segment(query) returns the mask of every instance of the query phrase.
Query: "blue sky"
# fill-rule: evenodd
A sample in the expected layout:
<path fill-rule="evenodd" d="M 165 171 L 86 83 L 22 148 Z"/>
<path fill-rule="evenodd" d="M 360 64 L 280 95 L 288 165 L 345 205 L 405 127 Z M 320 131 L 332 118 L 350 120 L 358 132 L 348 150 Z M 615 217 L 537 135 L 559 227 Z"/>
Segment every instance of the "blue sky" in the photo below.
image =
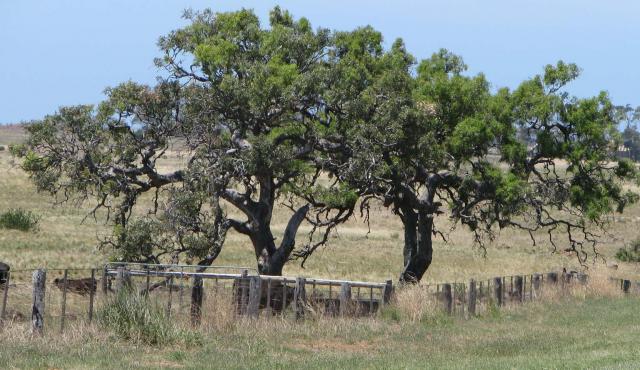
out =
<path fill-rule="evenodd" d="M 515 87 L 519 82 L 540 72 L 544 65 L 559 60 L 576 63 L 584 70 L 581 78 L 570 86 L 569 91 L 578 96 L 589 96 L 606 89 L 616 104 L 640 105 L 638 90 L 640 86 L 640 1 L 624 0 L 595 1 L 589 0 L 501 0 L 429 1 L 407 0 L 381 1 L 376 0 L 220 1 L 83 0 L 1 0 L 0 8 L 0 124 L 40 118 L 56 111 L 59 106 L 99 102 L 105 87 L 129 80 L 152 84 L 159 73 L 153 65 L 153 58 L 159 55 L 156 45 L 156 38 L 185 24 L 180 16 L 184 8 L 202 9 L 208 7 L 218 11 L 252 8 L 265 20 L 270 9 L 277 4 L 297 16 L 305 16 L 316 26 L 345 30 L 369 24 L 382 32 L 388 45 L 398 36 L 404 39 L 410 52 L 420 59 L 443 47 L 463 56 L 472 73 L 484 72 L 495 87 Z"/>

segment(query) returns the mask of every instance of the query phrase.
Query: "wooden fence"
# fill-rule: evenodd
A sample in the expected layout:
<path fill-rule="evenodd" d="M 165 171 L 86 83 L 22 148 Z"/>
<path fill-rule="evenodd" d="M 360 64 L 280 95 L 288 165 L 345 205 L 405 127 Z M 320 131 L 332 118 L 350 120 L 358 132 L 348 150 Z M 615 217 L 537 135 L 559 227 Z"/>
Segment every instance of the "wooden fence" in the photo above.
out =
<path fill-rule="evenodd" d="M 175 282 L 190 282 L 189 286 L 191 299 L 190 308 L 192 322 L 197 323 L 202 310 L 202 301 L 206 290 L 217 292 L 230 289 L 235 310 L 238 315 L 257 317 L 261 314 L 269 315 L 280 314 L 290 311 L 299 319 L 310 309 L 321 312 L 326 315 L 370 315 L 378 311 L 380 307 L 389 302 L 393 288 L 391 280 L 381 283 L 296 277 L 258 275 L 255 271 L 239 268 L 239 273 L 228 273 L 199 271 L 205 268 L 190 266 L 177 266 L 173 267 L 149 265 L 123 264 L 107 265 L 104 272 L 105 280 L 115 279 L 115 291 L 132 286 L 144 294 L 152 293 L 156 288 L 165 288 L 169 293 L 166 302 L 169 308 L 172 303 L 172 291 L 182 292 L 187 288 L 183 285 L 176 286 Z M 210 283 L 207 288 L 206 282 Z"/>
<path fill-rule="evenodd" d="M 110 264 L 100 269 L 29 270 L 11 271 L 0 284 L 2 294 L 0 317 L 2 322 L 31 320 L 31 331 L 41 336 L 45 331 L 63 331 L 69 321 L 93 322 L 98 304 L 125 292 L 147 297 L 156 304 L 165 307 L 168 315 L 189 320 L 192 326 L 200 325 L 203 315 L 216 315 L 215 308 L 203 304 L 206 300 L 215 301 L 226 295 L 225 305 L 230 303 L 234 315 L 254 318 L 280 316 L 302 319 L 307 315 L 344 316 L 366 316 L 375 314 L 392 299 L 394 287 L 390 280 L 381 283 L 296 277 L 258 275 L 256 271 L 248 268 L 129 264 Z M 493 307 L 523 303 L 539 298 L 548 287 L 565 287 L 575 284 L 588 284 L 587 274 L 550 272 L 545 274 L 503 276 L 485 280 L 472 280 L 466 283 L 449 283 L 421 285 L 421 289 L 426 289 L 447 314 L 467 317 L 477 315 Z M 640 283 L 621 279 L 610 279 L 625 293 L 640 289 Z"/>

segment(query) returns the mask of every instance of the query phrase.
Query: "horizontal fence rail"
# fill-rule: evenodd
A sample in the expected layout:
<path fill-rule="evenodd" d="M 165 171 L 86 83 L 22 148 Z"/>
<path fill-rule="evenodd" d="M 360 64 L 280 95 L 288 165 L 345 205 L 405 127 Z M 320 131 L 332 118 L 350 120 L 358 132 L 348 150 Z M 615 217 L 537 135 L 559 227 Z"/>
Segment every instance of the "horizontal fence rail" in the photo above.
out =
<path fill-rule="evenodd" d="M 183 291 L 184 285 L 176 288 L 173 281 L 191 281 L 191 306 L 192 322 L 198 322 L 202 313 L 202 293 L 207 287 L 218 294 L 226 290 L 231 296 L 237 314 L 256 317 L 263 313 L 271 315 L 292 312 L 297 318 L 304 317 L 306 310 L 329 315 L 370 315 L 378 311 L 390 298 L 393 287 L 391 281 L 379 283 L 356 281 L 279 276 L 250 275 L 248 269 L 240 269 L 240 273 L 201 272 L 199 267 L 190 270 L 183 267 L 158 269 L 153 266 L 138 266 L 134 269 L 119 265 L 115 266 L 108 265 L 103 273 L 110 280 L 115 280 L 116 291 L 132 285 L 136 286 L 143 292 L 151 293 L 154 288 L 172 286 L 169 290 Z M 172 306 L 170 294 L 166 305 Z"/>
<path fill-rule="evenodd" d="M 235 316 L 252 318 L 278 316 L 301 319 L 309 315 L 336 316 L 373 316 L 392 300 L 394 287 L 391 281 L 374 282 L 298 277 L 259 275 L 255 269 L 231 266 L 154 265 L 147 264 L 111 263 L 102 268 L 86 269 L 57 269 L 17 270 L 4 273 L 0 280 L 0 320 L 3 324 L 9 322 L 31 322 L 31 333 L 42 336 L 45 332 L 61 332 L 70 325 L 78 322 L 93 323 L 98 308 L 125 293 L 138 295 L 164 310 L 167 316 L 197 326 L 204 320 L 223 312 Z M 524 303 L 538 298 L 549 288 L 563 289 L 572 285 L 584 285 L 588 283 L 588 274 L 564 271 L 523 275 L 501 276 L 489 279 L 447 283 L 422 284 L 417 287 L 427 293 L 436 304 L 435 308 L 451 315 L 470 317 L 504 306 Z M 608 279 L 624 293 L 640 292 L 640 283 L 618 278 Z"/>

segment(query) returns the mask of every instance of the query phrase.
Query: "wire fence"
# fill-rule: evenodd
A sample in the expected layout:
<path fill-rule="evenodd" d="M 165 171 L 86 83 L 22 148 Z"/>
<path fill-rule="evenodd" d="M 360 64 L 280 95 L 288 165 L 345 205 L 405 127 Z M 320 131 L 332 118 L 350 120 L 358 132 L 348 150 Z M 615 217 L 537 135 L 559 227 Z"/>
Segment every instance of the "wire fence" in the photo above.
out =
<path fill-rule="evenodd" d="M 374 315 L 393 300 L 394 286 L 390 280 L 381 283 L 296 277 L 259 275 L 255 269 L 230 266 L 155 265 L 114 263 L 101 268 L 85 269 L 14 270 L 0 275 L 0 290 L 2 294 L 0 317 L 3 323 L 32 321 L 32 331 L 63 332 L 71 323 L 93 323 L 98 309 L 122 292 L 144 296 L 150 303 L 165 309 L 167 317 L 197 326 L 205 319 L 225 313 L 238 317 L 266 318 L 276 316 L 300 319 L 308 315 L 361 317 Z M 468 317 L 482 314 L 490 310 L 504 306 L 520 304 L 540 298 L 546 290 L 588 284 L 589 277 L 583 273 L 550 272 L 542 274 L 503 276 L 485 280 L 420 285 L 418 289 L 427 294 L 439 309 L 450 315 Z M 610 281 L 626 293 L 640 290 L 640 283 L 611 277 Z"/>
<path fill-rule="evenodd" d="M 99 281 L 104 280 L 100 269 L 47 269 L 46 274 L 46 284 L 44 288 L 44 295 L 42 315 L 43 322 L 48 331 L 63 331 L 67 324 L 80 321 L 93 322 L 98 301 L 104 300 L 105 296 L 104 292 L 96 288 Z M 7 273 L 5 282 L 0 285 L 2 289 L 2 304 L 0 316 L 4 322 L 8 321 L 19 322 L 32 320 L 34 303 L 34 297 L 33 270 L 14 270 Z"/>

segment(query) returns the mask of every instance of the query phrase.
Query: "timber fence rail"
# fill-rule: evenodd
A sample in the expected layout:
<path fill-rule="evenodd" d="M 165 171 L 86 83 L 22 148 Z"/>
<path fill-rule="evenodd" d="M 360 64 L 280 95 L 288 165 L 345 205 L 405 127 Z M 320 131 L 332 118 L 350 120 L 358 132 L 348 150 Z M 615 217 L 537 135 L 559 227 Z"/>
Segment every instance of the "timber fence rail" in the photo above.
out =
<path fill-rule="evenodd" d="M 158 307 L 162 307 L 172 320 L 180 320 L 197 327 L 205 320 L 225 311 L 236 317 L 266 318 L 276 316 L 301 319 L 308 315 L 337 316 L 373 316 L 393 299 L 394 287 L 391 281 L 373 282 L 322 279 L 303 277 L 271 276 L 259 275 L 255 269 L 226 266 L 196 266 L 133 264 L 116 263 L 93 269 L 46 269 L 10 271 L 0 283 L 1 300 L 0 322 L 31 322 L 30 328 L 33 334 L 59 333 L 75 323 L 93 323 L 98 308 L 123 292 L 143 296 Z M 464 317 L 474 316 L 503 306 L 520 304 L 540 298 L 547 289 L 564 289 L 574 285 L 586 285 L 590 277 L 581 273 L 550 272 L 542 274 L 513 275 L 463 282 L 422 284 L 417 287 L 428 293 L 439 308 L 447 314 Z M 640 293 L 640 283 L 611 277 L 610 282 L 626 293 Z"/>

